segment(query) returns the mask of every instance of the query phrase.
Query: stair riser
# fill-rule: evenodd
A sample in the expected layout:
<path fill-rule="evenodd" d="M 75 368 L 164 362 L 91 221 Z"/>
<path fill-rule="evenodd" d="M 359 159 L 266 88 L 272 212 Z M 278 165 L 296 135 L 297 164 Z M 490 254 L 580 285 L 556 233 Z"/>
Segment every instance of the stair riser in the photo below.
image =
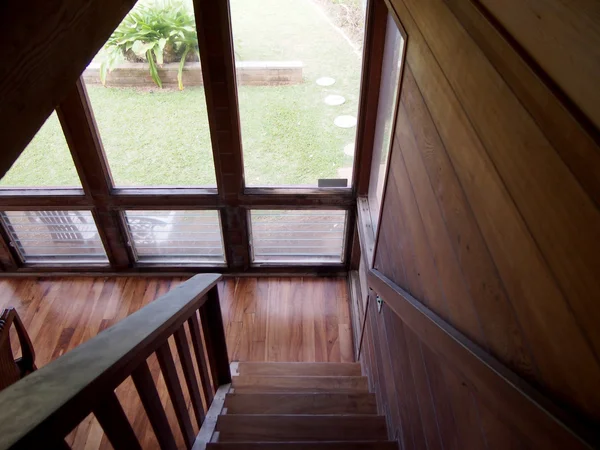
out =
<path fill-rule="evenodd" d="M 257 415 L 225 415 L 218 418 L 216 429 L 219 433 L 219 442 L 279 442 L 302 441 L 364 441 L 385 440 L 387 436 L 384 417 L 378 416 L 281 416 L 269 415 L 265 416 Z"/>
<path fill-rule="evenodd" d="M 240 362 L 238 365 L 238 371 L 239 375 L 257 376 L 334 376 L 338 377 L 345 376 L 361 376 L 361 371 L 360 364 L 356 363 L 254 363 Z"/>
<path fill-rule="evenodd" d="M 236 393 L 269 392 L 285 392 L 289 393 L 302 392 L 320 392 L 337 393 L 341 392 L 348 393 L 368 393 L 368 382 L 366 377 L 270 377 L 241 376 L 233 377 L 232 385 Z"/>
<path fill-rule="evenodd" d="M 276 450 L 280 449 L 287 450 L 398 450 L 398 445 L 394 442 L 325 442 L 317 443 L 313 442 L 307 443 L 285 443 L 279 442 L 275 443 L 261 442 L 259 443 L 211 443 L 206 448 L 210 450 Z"/>
<path fill-rule="evenodd" d="M 227 414 L 377 414 L 377 409 L 374 394 L 243 394 L 229 394 L 225 400 L 225 408 L 227 408 Z"/>

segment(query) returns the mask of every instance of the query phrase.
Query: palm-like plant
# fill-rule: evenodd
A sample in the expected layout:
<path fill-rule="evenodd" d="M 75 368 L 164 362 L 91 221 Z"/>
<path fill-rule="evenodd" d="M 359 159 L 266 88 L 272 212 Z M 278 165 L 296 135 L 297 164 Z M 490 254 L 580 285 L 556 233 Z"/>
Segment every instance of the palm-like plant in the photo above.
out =
<path fill-rule="evenodd" d="M 178 75 L 179 90 L 183 89 L 182 75 L 186 60 L 191 51 L 199 58 L 198 43 L 195 22 L 193 14 L 180 0 L 162 0 L 149 5 L 138 4 L 127 16 L 113 33 L 105 45 L 105 58 L 101 65 L 100 75 L 102 83 L 105 84 L 107 75 L 114 67 L 116 63 L 132 53 L 148 62 L 151 76 L 154 82 L 162 89 L 162 83 L 158 71 L 158 66 L 163 64 L 165 49 L 175 54 L 180 60 Z"/>

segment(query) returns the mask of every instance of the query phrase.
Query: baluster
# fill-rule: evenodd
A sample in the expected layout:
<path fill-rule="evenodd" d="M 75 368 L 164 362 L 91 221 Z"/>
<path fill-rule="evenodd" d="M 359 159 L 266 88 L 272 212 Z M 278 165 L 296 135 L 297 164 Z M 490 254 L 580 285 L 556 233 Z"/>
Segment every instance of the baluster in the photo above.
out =
<path fill-rule="evenodd" d="M 156 350 L 156 352 L 160 367 L 163 374 L 169 395 L 173 404 L 177 419 L 188 450 L 192 447 L 195 440 L 195 435 L 192 426 L 178 375 L 168 341 Z"/>
<path fill-rule="evenodd" d="M 115 393 L 110 391 L 106 396 L 101 403 L 94 408 L 93 412 L 110 442 L 115 450 L 141 450 L 142 448 L 131 426 Z"/>
<path fill-rule="evenodd" d="M 201 383 L 204 396 L 208 405 L 212 404 L 215 390 L 213 388 L 204 350 L 197 313 L 195 311 L 188 321 L 188 325 L 191 333 L 193 347 L 197 363 L 200 373 Z"/>
<path fill-rule="evenodd" d="M 199 427 L 201 427 L 204 420 L 204 407 L 201 399 L 197 381 L 192 362 L 189 346 L 183 324 L 174 334 L 175 341 L 187 386 L 190 394 L 192 404 Z"/>
<path fill-rule="evenodd" d="M 231 376 L 227 351 L 226 341 L 224 328 L 219 300 L 217 287 L 215 285 L 207 294 L 207 300 L 200 309 L 200 317 L 206 345 L 207 355 L 211 370 L 213 381 L 216 386 L 220 386 L 231 382 Z"/>
<path fill-rule="evenodd" d="M 176 443 L 165 412 L 162 405 L 147 362 L 143 361 L 132 373 L 132 378 L 157 439 L 162 450 L 177 450 Z"/>

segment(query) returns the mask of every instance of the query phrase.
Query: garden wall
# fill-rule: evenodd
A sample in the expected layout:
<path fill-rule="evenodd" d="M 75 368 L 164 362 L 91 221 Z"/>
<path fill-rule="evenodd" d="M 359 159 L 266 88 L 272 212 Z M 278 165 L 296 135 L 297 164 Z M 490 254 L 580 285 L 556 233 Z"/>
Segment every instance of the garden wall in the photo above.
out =
<path fill-rule="evenodd" d="M 237 63 L 237 79 L 240 84 L 244 85 L 267 86 L 300 84 L 303 79 L 303 63 L 298 61 L 267 62 L 259 61 L 242 61 Z M 151 87 L 155 86 L 154 82 L 151 77 L 146 63 L 124 63 L 113 69 L 107 76 L 106 85 L 114 87 Z M 186 64 L 183 73 L 183 86 L 198 86 L 203 84 L 200 62 Z M 179 63 L 169 63 L 162 66 L 158 71 L 164 87 L 178 87 L 177 78 Z M 86 84 L 101 84 L 100 77 L 100 63 L 91 63 L 82 74 Z"/>

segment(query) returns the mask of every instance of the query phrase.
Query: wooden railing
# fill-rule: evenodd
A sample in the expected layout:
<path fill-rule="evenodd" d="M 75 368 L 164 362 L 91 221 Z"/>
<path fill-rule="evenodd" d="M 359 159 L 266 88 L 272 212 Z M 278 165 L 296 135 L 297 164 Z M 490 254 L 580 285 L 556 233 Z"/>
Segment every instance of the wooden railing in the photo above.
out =
<path fill-rule="evenodd" d="M 376 269 L 370 269 L 368 276 L 369 287 L 375 291 L 384 301 L 387 306 L 418 336 L 420 340 L 449 364 L 469 379 L 480 396 L 492 406 L 494 411 L 515 429 L 519 431 L 531 441 L 532 448 L 541 449 L 557 448 L 561 449 L 578 450 L 600 448 L 600 433 L 596 427 L 581 420 L 558 406 L 473 342 Z"/>
<path fill-rule="evenodd" d="M 224 329 L 216 285 L 221 275 L 207 274 L 194 277 L 115 325 L 0 393 L 0 449 L 70 448 L 63 438 L 91 413 L 95 415 L 114 449 L 142 449 L 140 444 L 117 396 L 114 391 L 127 377 L 131 377 L 161 449 L 176 449 L 176 442 L 146 359 L 155 352 L 157 357 L 186 447 L 191 448 L 196 439 L 168 339 L 173 336 L 198 427 L 204 422 L 205 410 L 201 397 L 201 389 L 208 408 L 218 387 L 231 381 Z M 189 342 L 184 329 L 187 322 L 199 375 L 195 372 Z"/>

